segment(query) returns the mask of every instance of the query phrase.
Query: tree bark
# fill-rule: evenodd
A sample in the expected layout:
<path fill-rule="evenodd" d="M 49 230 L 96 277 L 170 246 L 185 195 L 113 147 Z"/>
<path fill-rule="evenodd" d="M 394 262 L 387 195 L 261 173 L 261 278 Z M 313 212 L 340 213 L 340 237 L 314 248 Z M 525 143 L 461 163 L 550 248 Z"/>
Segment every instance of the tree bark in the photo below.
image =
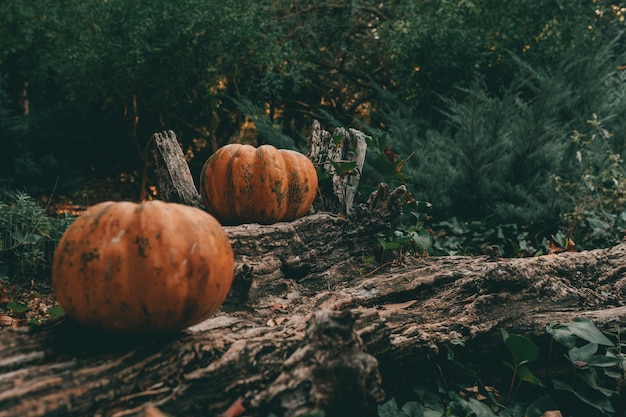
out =
<path fill-rule="evenodd" d="M 602 331 L 626 320 L 626 244 L 603 250 L 515 259 L 498 259 L 486 257 L 427 257 L 399 256 L 382 266 L 370 261 L 381 256 L 375 234 L 389 229 L 389 222 L 398 215 L 406 190 L 402 187 L 391 191 L 383 183 L 366 204 L 359 206 L 351 218 L 322 211 L 294 221 L 265 226 L 254 224 L 226 227 L 236 258 L 236 273 L 231 292 L 219 312 L 213 317 L 180 333 L 145 337 L 116 337 L 80 327 L 66 318 L 42 326 L 0 330 L 0 416 L 129 416 L 156 415 L 161 411 L 173 416 L 235 416 L 241 414 L 254 417 L 295 416 L 321 408 L 329 416 L 376 416 L 376 405 L 392 394 L 390 376 L 398 372 L 418 374 L 435 361 L 445 360 L 445 347 L 457 339 L 465 340 L 467 352 L 493 352 L 501 343 L 500 328 L 541 340 L 549 323 L 565 323 L 578 316 L 589 317 Z"/>

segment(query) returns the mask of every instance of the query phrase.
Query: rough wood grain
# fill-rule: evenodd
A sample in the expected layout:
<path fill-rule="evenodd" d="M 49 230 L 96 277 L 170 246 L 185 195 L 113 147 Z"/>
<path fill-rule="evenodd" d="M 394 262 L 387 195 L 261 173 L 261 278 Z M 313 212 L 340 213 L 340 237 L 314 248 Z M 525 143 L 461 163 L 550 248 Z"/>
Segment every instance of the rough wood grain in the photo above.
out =
<path fill-rule="evenodd" d="M 193 178 L 190 170 L 181 148 L 173 131 L 170 130 L 153 134 L 153 138 L 156 149 L 155 155 L 156 175 L 159 186 L 159 190 L 164 200 L 192 206 L 199 208 L 203 208 L 203 204 L 200 196 L 194 184 Z"/>
<path fill-rule="evenodd" d="M 308 156 L 321 172 L 329 175 L 330 182 L 320 182 L 319 196 L 314 203 L 314 207 L 319 210 L 339 213 L 351 217 L 366 155 L 367 147 L 366 134 L 356 129 L 335 128 L 332 133 L 323 129 L 318 121 L 314 119 L 311 132 L 307 140 Z M 337 168 L 342 166 L 350 168 L 343 170 Z"/>

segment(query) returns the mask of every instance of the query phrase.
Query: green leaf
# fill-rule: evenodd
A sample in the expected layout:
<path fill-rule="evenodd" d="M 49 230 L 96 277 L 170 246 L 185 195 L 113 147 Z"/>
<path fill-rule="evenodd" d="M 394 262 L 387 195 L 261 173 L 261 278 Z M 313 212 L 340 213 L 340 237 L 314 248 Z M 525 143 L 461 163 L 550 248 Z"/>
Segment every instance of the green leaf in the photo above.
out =
<path fill-rule="evenodd" d="M 390 399 L 390 400 L 378 406 L 378 417 L 407 417 L 405 413 L 400 410 L 394 397 Z"/>
<path fill-rule="evenodd" d="M 426 252 L 430 252 L 432 248 L 432 237 L 426 232 L 423 234 L 416 232 L 411 232 L 411 238 L 414 244 L 421 248 L 423 248 Z"/>
<path fill-rule="evenodd" d="M 332 136 L 332 140 L 335 146 L 339 145 L 344 139 L 344 136 L 340 134 L 338 134 Z"/>
<path fill-rule="evenodd" d="M 502 329 L 501 332 L 505 343 L 514 361 L 515 365 L 519 365 L 526 362 L 535 361 L 539 356 L 539 348 L 533 341 L 526 337 L 514 334 L 510 334 Z"/>
<path fill-rule="evenodd" d="M 392 241 L 390 242 L 386 242 L 383 248 L 386 250 L 392 250 L 399 249 L 401 246 L 402 245 L 398 242 Z"/>
<path fill-rule="evenodd" d="M 556 411 L 560 409 L 558 407 L 550 396 L 546 395 L 536 400 L 528 406 L 525 412 L 524 417 L 542 417 L 546 411 Z"/>
<path fill-rule="evenodd" d="M 19 230 L 15 230 L 12 235 L 12 237 L 18 244 L 27 245 L 34 245 L 38 243 L 42 238 L 42 236 L 37 234 L 31 233 L 23 233 Z"/>
<path fill-rule="evenodd" d="M 546 332 L 552 336 L 555 341 L 569 349 L 575 346 L 576 342 L 576 338 L 573 332 L 566 326 L 553 324 L 549 324 L 546 329 Z"/>
<path fill-rule="evenodd" d="M 424 413 L 424 417 L 439 417 L 443 416 L 444 410 L 441 404 L 441 398 L 437 395 L 427 390 L 422 401 L 424 405 L 425 409 Z"/>
<path fill-rule="evenodd" d="M 520 417 L 525 416 L 524 411 L 525 413 L 526 403 L 521 403 L 514 402 L 507 404 L 506 408 L 498 412 L 498 417 Z"/>
<path fill-rule="evenodd" d="M 595 369 L 591 368 L 584 371 L 577 373 L 577 377 L 583 381 L 591 388 L 596 391 L 600 392 L 608 397 L 609 397 L 618 393 L 613 390 L 605 388 L 599 384 L 599 379 L 602 377 L 599 377 L 598 373 Z"/>
<path fill-rule="evenodd" d="M 342 162 L 338 163 L 333 161 L 329 161 L 335 169 L 336 173 L 340 175 L 342 175 L 351 172 L 355 169 L 357 163 L 356 161 Z"/>
<path fill-rule="evenodd" d="M 600 367 L 604 368 L 605 367 L 620 366 L 623 362 L 623 358 L 619 358 L 607 356 L 595 355 L 589 358 L 588 362 L 590 366 Z"/>
<path fill-rule="evenodd" d="M 315 167 L 316 173 L 317 173 L 318 181 L 321 182 L 326 180 L 330 178 L 330 174 L 326 171 L 323 170 L 319 167 Z"/>
<path fill-rule="evenodd" d="M 457 395 L 455 395 L 448 405 L 446 415 L 455 416 L 464 416 L 487 417 L 495 417 L 497 416 L 489 406 L 471 397 L 468 402 Z"/>
<path fill-rule="evenodd" d="M 422 417 L 424 412 L 424 406 L 418 402 L 416 401 L 408 401 L 401 407 L 401 411 L 409 417 Z"/>
<path fill-rule="evenodd" d="M 518 367 L 517 372 L 517 377 L 522 381 L 527 382 L 533 385 L 538 386 L 543 386 L 542 381 L 537 378 L 527 366 L 523 365 L 522 365 Z"/>
<path fill-rule="evenodd" d="M 564 248 L 566 244 L 566 239 L 562 232 L 559 230 L 556 235 L 554 235 L 552 236 L 555 242 L 559 247 Z"/>
<path fill-rule="evenodd" d="M 597 352 L 598 348 L 598 343 L 589 343 L 579 348 L 575 346 L 571 348 L 568 352 L 568 357 L 572 363 L 576 364 L 576 362 L 583 362 L 587 364 L 590 358 Z"/>
<path fill-rule="evenodd" d="M 54 307 L 47 309 L 47 313 L 49 314 L 51 318 L 61 317 L 65 315 L 65 313 L 61 306 L 54 306 Z"/>
<path fill-rule="evenodd" d="M 607 397 L 603 394 L 584 385 L 578 384 L 576 390 L 566 383 L 558 380 L 553 380 L 553 387 L 557 390 L 566 391 L 571 393 L 580 400 L 601 412 L 606 412 L 614 413 L 615 411 L 613 406 Z"/>
<path fill-rule="evenodd" d="M 383 249 L 384 250 L 392 250 L 400 248 L 401 245 L 397 242 L 393 241 L 387 241 L 384 239 L 378 236 L 377 240 L 379 244 Z"/>
<path fill-rule="evenodd" d="M 422 413 L 422 417 L 443 417 L 445 416 L 444 411 L 439 405 L 439 409 L 431 409 L 427 408 L 425 409 L 423 415 Z"/>
<path fill-rule="evenodd" d="M 377 142 L 378 150 L 380 153 L 384 153 L 385 148 L 387 147 L 388 139 L 387 135 L 386 133 L 382 135 L 375 141 Z"/>
<path fill-rule="evenodd" d="M 584 317 L 575 317 L 573 322 L 566 325 L 575 335 L 589 342 L 596 343 L 600 345 L 610 346 L 614 346 L 614 343 L 605 336 L 595 325 L 592 321 Z"/>
<path fill-rule="evenodd" d="M 13 300 L 11 300 L 7 303 L 7 307 L 10 310 L 15 313 L 21 313 L 25 312 L 29 310 L 28 306 L 18 303 Z"/>

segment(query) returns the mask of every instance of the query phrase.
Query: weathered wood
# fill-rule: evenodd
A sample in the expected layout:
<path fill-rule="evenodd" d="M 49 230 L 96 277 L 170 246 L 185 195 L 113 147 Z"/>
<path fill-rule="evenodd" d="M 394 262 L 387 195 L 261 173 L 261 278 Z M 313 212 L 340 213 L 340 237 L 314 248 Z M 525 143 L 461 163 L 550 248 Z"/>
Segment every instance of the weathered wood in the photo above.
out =
<path fill-rule="evenodd" d="M 517 259 L 496 259 L 485 257 L 402 258 L 382 268 L 366 260 L 380 253 L 374 235 L 385 228 L 398 213 L 406 190 L 399 188 L 393 191 L 383 186 L 349 218 L 321 212 L 290 222 L 266 226 L 255 224 L 226 227 L 236 255 L 236 278 L 228 298 L 217 315 L 181 333 L 143 338 L 121 338 L 86 330 L 66 319 L 40 327 L 0 330 L 0 416 L 142 416 L 151 405 L 173 416 L 216 416 L 235 404 L 246 409 L 245 416 L 266 417 L 272 411 L 278 416 L 292 416 L 321 407 L 329 416 L 369 416 L 389 383 L 384 377 L 400 370 L 418 375 L 424 364 L 446 354 L 444 347 L 454 339 L 464 339 L 469 352 L 488 352 L 501 342 L 500 329 L 539 338 L 544 335 L 547 323 L 569 321 L 577 316 L 590 317 L 602 330 L 626 322 L 626 244 L 609 249 Z M 345 401 L 357 397 L 357 406 Z"/>
<path fill-rule="evenodd" d="M 202 208 L 203 204 L 202 200 L 194 184 L 192 175 L 181 148 L 173 131 L 170 130 L 153 134 L 153 139 L 156 149 L 155 156 L 156 168 L 155 172 L 159 186 L 159 190 L 164 200 L 192 206 Z"/>
<path fill-rule="evenodd" d="M 321 182 L 318 197 L 314 203 L 314 207 L 318 210 L 339 213 L 348 216 L 352 215 L 353 206 L 360 181 L 367 148 L 366 136 L 363 132 L 351 128 L 347 130 L 341 127 L 335 128 L 332 134 L 322 129 L 319 121 L 314 120 L 311 133 L 307 140 L 308 156 L 321 171 L 328 174 L 330 178 L 330 183 Z M 337 167 L 346 166 L 350 169 L 338 170 Z"/>

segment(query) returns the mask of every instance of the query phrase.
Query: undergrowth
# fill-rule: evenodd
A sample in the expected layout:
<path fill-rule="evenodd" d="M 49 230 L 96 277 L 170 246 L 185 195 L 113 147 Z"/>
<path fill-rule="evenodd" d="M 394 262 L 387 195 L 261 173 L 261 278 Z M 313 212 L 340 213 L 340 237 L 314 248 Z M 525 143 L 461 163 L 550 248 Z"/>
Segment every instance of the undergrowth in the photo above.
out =
<path fill-rule="evenodd" d="M 65 215 L 54 217 L 45 212 L 44 207 L 25 192 L 2 190 L 0 194 L 0 279 L 14 285 L 22 286 L 34 282 L 47 282 L 55 246 L 58 241 L 71 222 L 73 217 Z"/>
<path fill-rule="evenodd" d="M 545 332 L 551 338 L 547 350 L 542 352 L 535 342 L 527 337 L 502 331 L 502 342 L 507 357 L 493 357 L 486 367 L 508 370 L 508 381 L 504 380 L 502 386 L 497 386 L 484 379 L 487 369 L 477 369 L 457 359 L 457 354 L 462 349 L 463 343 L 450 344 L 443 363 L 439 367 L 439 379 L 429 385 L 416 385 L 407 399 L 399 401 L 394 397 L 378 407 L 378 417 L 441 417 L 445 416 L 510 417 L 515 416 L 540 417 L 549 411 L 560 411 L 562 416 L 579 417 L 619 417 L 626 414 L 623 385 L 626 379 L 626 329 L 619 327 L 605 335 L 587 318 L 575 318 L 572 322 L 564 324 L 549 324 Z"/>

